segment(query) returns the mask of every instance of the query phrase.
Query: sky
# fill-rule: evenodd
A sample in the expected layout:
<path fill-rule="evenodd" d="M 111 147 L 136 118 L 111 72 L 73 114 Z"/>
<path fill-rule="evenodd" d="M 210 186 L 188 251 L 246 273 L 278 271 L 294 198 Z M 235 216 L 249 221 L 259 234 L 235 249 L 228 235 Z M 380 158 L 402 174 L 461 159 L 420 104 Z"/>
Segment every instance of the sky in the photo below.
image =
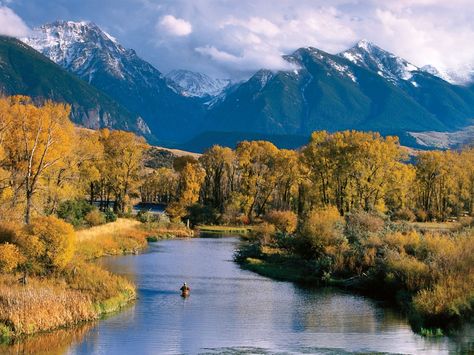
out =
<path fill-rule="evenodd" d="M 185 69 L 203 72 L 215 77 L 228 78 L 242 78 L 262 68 L 277 70 L 288 69 L 288 63 L 281 59 L 281 54 L 289 54 L 298 48 L 312 46 L 331 53 L 337 53 L 349 48 L 361 39 L 366 39 L 420 66 L 430 64 L 443 71 L 454 71 L 461 75 L 474 68 L 474 0 L 221 0 L 0 0 L 0 33 L 12 36 L 23 36 L 36 26 L 57 20 L 92 21 L 113 36 L 126 47 L 135 49 L 139 55 L 165 73 L 173 69 Z"/>

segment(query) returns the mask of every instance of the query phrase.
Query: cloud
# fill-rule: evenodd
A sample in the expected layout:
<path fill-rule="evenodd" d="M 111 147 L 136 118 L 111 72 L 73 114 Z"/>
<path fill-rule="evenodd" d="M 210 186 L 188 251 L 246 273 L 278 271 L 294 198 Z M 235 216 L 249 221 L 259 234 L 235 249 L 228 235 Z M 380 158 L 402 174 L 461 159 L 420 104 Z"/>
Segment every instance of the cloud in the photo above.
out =
<path fill-rule="evenodd" d="M 9 8 L 5 6 L 0 6 L 0 35 L 4 35 L 14 37 L 19 37 L 27 35 L 29 31 L 28 27 L 18 15 Z"/>
<path fill-rule="evenodd" d="M 182 68 L 204 72 L 212 75 L 243 78 L 263 67 L 276 70 L 288 68 L 288 64 L 280 58 L 282 54 L 289 54 L 300 47 L 312 46 L 330 53 L 337 53 L 350 47 L 360 39 L 365 38 L 419 66 L 430 64 L 442 70 L 468 73 L 474 65 L 474 48 L 472 44 L 474 36 L 474 11 L 473 0 L 399 0 L 395 1 L 379 0 L 239 0 L 237 7 L 232 0 L 179 0 L 167 1 L 145 0 L 44 0 L 40 1 L 14 1 L 7 5 L 33 26 L 58 19 L 85 19 L 93 21 L 113 35 L 126 46 L 137 50 L 138 54 L 151 62 L 164 72 L 174 69 Z M 4 27 L 5 21 L 0 19 L 0 28 Z M 141 21 L 129 21 L 138 17 Z"/>
<path fill-rule="evenodd" d="M 192 27 L 191 23 L 183 19 L 177 18 L 172 15 L 164 15 L 161 19 L 158 25 L 160 29 L 164 30 L 168 34 L 174 36 L 186 36 L 192 33 Z"/>

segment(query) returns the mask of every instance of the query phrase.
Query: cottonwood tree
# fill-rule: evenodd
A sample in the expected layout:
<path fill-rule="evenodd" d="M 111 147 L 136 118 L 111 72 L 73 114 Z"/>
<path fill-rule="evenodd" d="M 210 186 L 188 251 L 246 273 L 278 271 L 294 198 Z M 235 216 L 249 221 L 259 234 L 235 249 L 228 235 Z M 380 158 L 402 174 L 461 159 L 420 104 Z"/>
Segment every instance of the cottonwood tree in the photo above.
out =
<path fill-rule="evenodd" d="M 37 193 L 40 183 L 46 172 L 56 166 L 60 165 L 71 150 L 73 131 L 73 126 L 69 119 L 70 110 L 69 106 L 48 101 L 40 106 L 34 105 L 30 98 L 22 96 L 8 98 L 5 106 L 5 100 L 0 108 L 8 110 L 8 114 L 1 114 L 2 120 L 6 118 L 8 122 L 3 137 L 4 160 L 13 177 L 13 185 L 16 192 L 12 203 L 17 203 L 18 192 L 22 191 L 25 199 L 24 218 L 25 223 L 30 223 L 34 195 Z"/>

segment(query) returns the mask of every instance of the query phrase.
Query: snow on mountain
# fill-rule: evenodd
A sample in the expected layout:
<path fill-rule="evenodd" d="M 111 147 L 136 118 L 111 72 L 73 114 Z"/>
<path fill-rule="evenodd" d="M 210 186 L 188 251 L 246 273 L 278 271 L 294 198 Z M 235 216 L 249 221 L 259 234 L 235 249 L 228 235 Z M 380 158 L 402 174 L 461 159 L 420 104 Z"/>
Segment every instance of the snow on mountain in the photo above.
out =
<path fill-rule="evenodd" d="M 426 65 L 421 68 L 422 72 L 423 71 L 438 77 L 452 84 L 457 85 L 466 85 L 474 82 L 474 66 L 472 67 L 466 66 L 466 67 L 456 71 L 452 70 L 448 71 L 438 69 L 430 65 Z"/>
<path fill-rule="evenodd" d="M 90 82 L 95 72 L 94 67 L 100 62 L 106 65 L 109 72 L 119 78 L 125 79 L 126 73 L 126 68 L 121 58 L 125 56 L 131 57 L 136 53 L 123 47 L 111 36 L 100 30 L 94 23 L 82 21 L 81 22 L 63 21 L 53 22 L 34 29 L 29 37 L 21 39 L 27 44 L 48 57 L 56 63 L 72 72 L 86 79 Z"/>
<path fill-rule="evenodd" d="M 110 75 L 120 80 L 127 81 L 142 81 L 146 82 L 163 79 L 162 74 L 154 67 L 137 56 L 134 50 L 124 48 L 116 39 L 91 22 L 57 21 L 34 29 L 29 37 L 21 40 L 69 71 L 74 73 L 90 83 L 98 72 L 106 71 Z"/>
<path fill-rule="evenodd" d="M 421 70 L 418 67 L 395 55 L 382 49 L 374 44 L 366 40 L 361 40 L 353 47 L 345 51 L 338 54 L 340 56 L 352 62 L 357 65 L 364 67 L 373 71 L 384 78 L 396 84 L 402 81 L 407 81 L 411 79 L 413 75 L 413 72 Z"/>
<path fill-rule="evenodd" d="M 219 95 L 227 88 L 231 85 L 231 80 L 227 79 L 214 79 L 205 74 L 184 70 L 173 70 L 164 76 L 170 81 L 170 86 L 184 96 L 197 97 L 214 97 Z"/>
<path fill-rule="evenodd" d="M 313 47 L 307 47 L 296 50 L 292 55 L 283 57 L 288 61 L 295 66 L 298 67 L 300 66 L 303 59 L 304 53 L 308 53 L 312 58 L 325 64 L 326 67 L 332 72 L 340 76 L 344 76 L 348 78 L 354 82 L 357 82 L 357 78 L 351 69 L 346 65 L 340 62 L 336 62 L 334 56 Z M 295 69 L 293 72 L 297 75 L 299 70 Z"/>

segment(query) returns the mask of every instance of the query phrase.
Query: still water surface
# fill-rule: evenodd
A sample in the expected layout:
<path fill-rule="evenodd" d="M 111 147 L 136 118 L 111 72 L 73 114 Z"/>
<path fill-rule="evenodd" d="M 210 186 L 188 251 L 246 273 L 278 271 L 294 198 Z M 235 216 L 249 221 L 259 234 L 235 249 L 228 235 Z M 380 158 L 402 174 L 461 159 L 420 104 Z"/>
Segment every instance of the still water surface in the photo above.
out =
<path fill-rule="evenodd" d="M 473 327 L 468 327 L 456 337 L 431 339 L 425 339 L 413 333 L 405 318 L 396 311 L 382 307 L 372 300 L 333 289 L 312 289 L 302 288 L 291 283 L 274 281 L 240 269 L 231 259 L 238 242 L 237 238 L 202 239 L 170 240 L 151 244 L 147 252 L 137 256 L 125 256 L 105 258 L 100 261 L 107 269 L 132 279 L 138 286 L 139 300 L 124 311 L 99 322 L 69 340 L 67 346 L 62 345 L 58 352 L 70 354 L 192 354 L 204 353 L 215 354 L 342 354 L 364 352 L 427 354 L 449 353 L 472 347 L 474 343 Z M 178 290 L 184 280 L 193 288 L 190 297 L 186 299 L 180 297 Z"/>

